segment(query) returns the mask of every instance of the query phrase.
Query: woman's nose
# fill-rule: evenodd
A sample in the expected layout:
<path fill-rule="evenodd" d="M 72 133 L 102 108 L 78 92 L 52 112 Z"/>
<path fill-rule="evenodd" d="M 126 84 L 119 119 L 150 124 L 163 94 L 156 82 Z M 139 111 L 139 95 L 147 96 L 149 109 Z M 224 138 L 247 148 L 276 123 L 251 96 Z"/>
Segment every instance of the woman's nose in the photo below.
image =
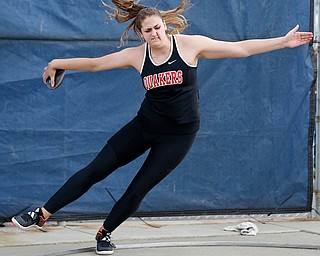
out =
<path fill-rule="evenodd" d="M 153 37 L 154 36 L 156 35 L 156 30 L 154 29 L 153 28 L 151 33 Z"/>

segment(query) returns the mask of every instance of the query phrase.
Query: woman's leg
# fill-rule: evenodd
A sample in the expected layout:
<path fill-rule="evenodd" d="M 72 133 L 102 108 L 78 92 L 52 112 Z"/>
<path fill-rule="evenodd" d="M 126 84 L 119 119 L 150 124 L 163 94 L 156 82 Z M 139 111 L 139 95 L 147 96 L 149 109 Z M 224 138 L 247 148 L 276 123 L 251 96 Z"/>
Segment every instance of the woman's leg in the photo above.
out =
<path fill-rule="evenodd" d="M 89 165 L 77 172 L 67 180 L 65 184 L 52 196 L 44 206 L 43 209 L 51 214 L 56 212 L 65 206 L 72 202 L 76 200 L 88 191 L 91 186 L 107 177 L 111 173 L 118 168 L 118 161 L 117 156 L 114 150 L 111 145 L 107 143 L 97 156 Z"/>
<path fill-rule="evenodd" d="M 117 227 L 137 210 L 141 202 L 148 192 L 163 179 L 183 160 L 193 143 L 196 134 L 180 135 L 170 135 L 150 134 L 146 136 L 152 143 L 151 149 L 143 165 L 123 195 L 113 208 L 103 225 L 104 229 L 110 232 L 114 231 Z"/>
<path fill-rule="evenodd" d="M 144 153 L 148 148 L 148 146 L 144 144 L 142 129 L 136 119 L 134 119 L 126 125 L 110 138 L 108 142 L 93 161 L 86 167 L 74 174 L 49 200 L 44 206 L 44 210 L 52 214 L 80 197 L 89 190 L 91 186 L 104 179 L 119 167 L 126 164 Z"/>
<path fill-rule="evenodd" d="M 25 229 L 34 226 L 41 228 L 49 217 L 58 210 L 82 196 L 92 185 L 102 180 L 119 167 L 126 164 L 144 153 L 149 147 L 145 142 L 140 124 L 137 118 L 134 119 L 117 132 L 114 136 L 112 136 L 106 145 L 89 165 L 76 173 L 54 194 L 42 208 L 38 208 L 31 212 L 21 214 L 13 217 L 12 220 L 18 227 Z"/>
<path fill-rule="evenodd" d="M 94 184 L 108 176 L 111 173 L 119 166 L 117 156 L 111 145 L 107 143 L 94 160 L 86 167 L 76 173 L 71 177 L 67 181 L 48 201 L 43 207 L 37 208 L 32 212 L 25 213 L 17 216 L 14 216 L 12 220 L 17 226 L 24 229 L 32 226 L 36 226 L 41 229 L 47 219 L 54 213 L 63 207 L 79 198 L 81 196 Z"/>

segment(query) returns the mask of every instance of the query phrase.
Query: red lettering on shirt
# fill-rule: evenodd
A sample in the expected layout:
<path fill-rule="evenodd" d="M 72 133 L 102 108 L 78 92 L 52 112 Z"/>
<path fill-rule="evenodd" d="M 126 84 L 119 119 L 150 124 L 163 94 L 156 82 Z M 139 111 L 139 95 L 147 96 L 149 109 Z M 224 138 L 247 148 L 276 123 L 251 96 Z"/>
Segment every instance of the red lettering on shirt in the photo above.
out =
<path fill-rule="evenodd" d="M 158 74 L 159 82 L 160 87 L 161 86 L 165 86 L 166 82 L 165 77 L 165 73 L 160 73 Z"/>
<path fill-rule="evenodd" d="M 155 88 L 159 87 L 158 77 L 157 74 L 154 74 L 153 77 L 153 88 Z"/>
<path fill-rule="evenodd" d="M 169 72 L 165 72 L 166 81 L 166 85 L 172 85 L 171 76 L 171 72 L 167 71 Z M 174 72 L 176 71 L 171 71 Z"/>
<path fill-rule="evenodd" d="M 173 83 L 177 83 L 177 79 L 176 81 L 177 76 L 177 72 L 173 71 L 169 72 L 171 73 L 171 79 Z"/>
<path fill-rule="evenodd" d="M 178 72 L 177 70 L 177 84 L 182 84 L 183 82 L 183 73 L 180 69 Z"/>
<path fill-rule="evenodd" d="M 148 90 L 164 86 L 175 85 L 184 83 L 183 82 L 183 71 L 179 70 L 177 71 L 169 71 L 151 75 L 144 77 L 143 80 L 144 86 L 146 90 Z"/>
<path fill-rule="evenodd" d="M 152 76 L 146 76 L 148 77 L 144 77 L 143 82 L 144 80 L 144 86 L 146 90 L 149 90 L 153 88 L 152 86 L 151 88 L 152 84 Z"/>

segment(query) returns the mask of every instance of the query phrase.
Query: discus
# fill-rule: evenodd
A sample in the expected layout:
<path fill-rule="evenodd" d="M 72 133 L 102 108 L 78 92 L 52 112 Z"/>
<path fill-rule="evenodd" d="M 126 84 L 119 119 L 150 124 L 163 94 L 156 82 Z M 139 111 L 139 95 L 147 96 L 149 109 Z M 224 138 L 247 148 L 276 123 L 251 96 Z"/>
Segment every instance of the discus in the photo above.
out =
<path fill-rule="evenodd" d="M 62 83 L 65 75 L 65 70 L 59 69 L 57 69 L 55 75 L 55 82 L 54 86 L 51 86 L 51 79 L 49 76 L 46 80 L 46 85 L 48 88 L 53 90 L 58 88 Z"/>

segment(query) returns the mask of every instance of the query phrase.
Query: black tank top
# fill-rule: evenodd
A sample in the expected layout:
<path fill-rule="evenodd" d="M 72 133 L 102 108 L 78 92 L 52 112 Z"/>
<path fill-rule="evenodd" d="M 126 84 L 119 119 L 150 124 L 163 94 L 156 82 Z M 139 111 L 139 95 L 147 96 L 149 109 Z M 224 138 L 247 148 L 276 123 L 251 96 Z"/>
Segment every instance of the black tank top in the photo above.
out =
<path fill-rule="evenodd" d="M 150 48 L 147 43 L 146 46 L 144 61 L 141 72 L 142 82 L 146 91 L 145 97 L 138 112 L 138 116 L 142 122 L 144 129 L 150 132 L 180 134 L 193 133 L 199 129 L 199 122 L 200 118 L 199 107 L 199 100 L 197 80 L 197 67 L 187 64 L 180 55 L 178 47 L 176 43 L 176 39 L 173 35 L 171 38 L 171 53 L 165 62 L 158 65 L 153 62 L 151 57 Z"/>

